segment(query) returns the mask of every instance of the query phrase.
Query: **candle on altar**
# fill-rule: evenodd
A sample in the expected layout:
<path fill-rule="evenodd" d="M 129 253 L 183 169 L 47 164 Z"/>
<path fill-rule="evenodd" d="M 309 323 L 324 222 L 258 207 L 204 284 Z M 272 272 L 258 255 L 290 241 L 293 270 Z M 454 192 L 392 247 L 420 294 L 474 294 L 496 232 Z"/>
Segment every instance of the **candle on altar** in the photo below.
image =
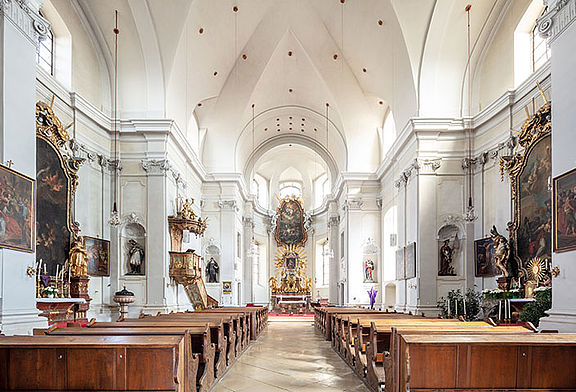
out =
<path fill-rule="evenodd" d="M 451 318 L 451 313 L 450 302 L 448 299 L 448 317 Z"/>
<path fill-rule="evenodd" d="M 455 309 L 455 315 L 458 316 L 458 308 L 457 299 L 455 299 L 455 305 L 454 303 Z"/>
<path fill-rule="evenodd" d="M 59 271 L 59 264 L 57 264 L 56 269 L 56 276 L 55 274 L 56 281 L 58 281 Z"/>
<path fill-rule="evenodd" d="M 502 319 L 501 315 L 502 313 L 502 300 L 499 301 L 498 313 L 498 317 L 499 323 Z"/>
<path fill-rule="evenodd" d="M 47 272 L 46 267 L 46 263 L 44 263 L 44 274 L 47 274 L 46 270 Z"/>
<path fill-rule="evenodd" d="M 463 312 L 465 316 L 467 314 L 466 309 L 466 301 L 464 297 L 463 300 Z"/>

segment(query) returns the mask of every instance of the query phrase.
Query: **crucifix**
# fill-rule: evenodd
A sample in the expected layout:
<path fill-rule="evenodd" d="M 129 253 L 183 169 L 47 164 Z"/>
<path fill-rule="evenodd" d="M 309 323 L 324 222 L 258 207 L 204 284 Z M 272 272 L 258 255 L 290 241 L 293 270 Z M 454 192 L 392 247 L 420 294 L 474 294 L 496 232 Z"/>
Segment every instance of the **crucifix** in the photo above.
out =
<path fill-rule="evenodd" d="M 11 168 L 14 163 L 12 160 L 8 160 L 7 163 L 8 168 L 12 169 Z"/>

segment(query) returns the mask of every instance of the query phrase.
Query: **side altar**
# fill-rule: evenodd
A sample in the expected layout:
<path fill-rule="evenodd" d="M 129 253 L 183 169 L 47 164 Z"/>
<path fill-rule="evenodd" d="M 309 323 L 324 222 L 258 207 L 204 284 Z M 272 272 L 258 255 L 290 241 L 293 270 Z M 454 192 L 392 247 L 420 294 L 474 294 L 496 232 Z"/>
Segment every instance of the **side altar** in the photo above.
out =
<path fill-rule="evenodd" d="M 307 277 L 306 269 L 307 263 L 306 258 L 305 245 L 307 238 L 305 223 L 306 216 L 300 199 L 293 197 L 287 197 L 282 200 L 276 214 L 276 220 L 275 237 L 278 247 L 275 260 L 276 274 L 269 279 L 272 305 L 276 312 L 280 313 L 305 312 L 309 307 L 311 292 L 311 278 Z"/>

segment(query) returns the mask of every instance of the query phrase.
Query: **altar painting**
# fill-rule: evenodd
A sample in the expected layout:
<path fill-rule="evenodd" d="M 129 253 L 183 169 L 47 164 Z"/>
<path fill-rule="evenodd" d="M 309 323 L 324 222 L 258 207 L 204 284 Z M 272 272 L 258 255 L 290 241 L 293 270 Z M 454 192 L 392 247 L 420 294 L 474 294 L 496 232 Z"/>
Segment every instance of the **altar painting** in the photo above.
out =
<path fill-rule="evenodd" d="M 551 175 L 551 137 L 549 135 L 532 145 L 526 153 L 525 163 L 517 182 L 518 218 L 517 223 L 517 249 L 519 258 L 525 262 L 535 257 L 551 257 L 551 222 L 552 218 L 551 199 L 549 187 Z"/>
<path fill-rule="evenodd" d="M 59 156 L 49 144 L 48 142 L 41 138 L 37 138 L 37 179 L 38 193 L 37 204 L 38 208 L 37 219 L 37 247 L 36 251 L 37 259 L 41 259 L 47 264 L 50 274 L 55 274 L 56 264 L 62 264 L 67 260 L 71 241 L 71 233 L 68 220 L 69 196 L 69 180 L 64 171 Z"/>
<path fill-rule="evenodd" d="M 306 231 L 304 227 L 305 214 L 300 201 L 295 198 L 290 197 L 282 200 L 277 213 L 277 221 L 276 225 L 275 238 L 279 246 L 284 245 L 304 245 L 307 239 Z"/>
<path fill-rule="evenodd" d="M 30 252 L 34 252 L 35 232 L 34 222 L 35 184 L 34 180 L 7 167 L 0 166 L 0 247 Z"/>

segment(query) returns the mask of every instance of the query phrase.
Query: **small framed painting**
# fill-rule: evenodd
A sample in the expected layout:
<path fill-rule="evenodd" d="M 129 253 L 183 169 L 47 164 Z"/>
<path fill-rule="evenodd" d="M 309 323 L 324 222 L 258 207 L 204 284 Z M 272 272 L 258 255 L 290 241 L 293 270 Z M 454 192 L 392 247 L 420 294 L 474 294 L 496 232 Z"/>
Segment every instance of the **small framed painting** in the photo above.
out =
<path fill-rule="evenodd" d="M 89 276 L 110 276 L 110 241 L 98 238 L 88 236 L 84 236 L 83 238 L 88 258 L 87 269 Z"/>
<path fill-rule="evenodd" d="M 401 248 L 396 251 L 396 279 L 399 280 L 405 279 L 405 248 Z"/>
<path fill-rule="evenodd" d="M 222 293 L 225 294 L 231 294 L 232 292 L 232 282 L 230 281 L 223 281 L 222 284 Z"/>
<path fill-rule="evenodd" d="M 406 279 L 415 278 L 416 276 L 416 245 L 414 241 L 406 246 L 405 257 L 406 270 L 405 271 Z"/>
<path fill-rule="evenodd" d="M 493 277 L 501 274 L 495 264 L 494 255 L 495 257 L 495 247 L 493 239 L 490 237 L 485 238 L 474 241 L 475 259 L 475 277 Z"/>
<path fill-rule="evenodd" d="M 29 177 L 15 171 L 10 168 L 0 165 L 0 247 L 29 252 L 34 252 L 35 248 L 36 210 L 35 206 L 36 198 L 36 185 L 35 180 Z"/>
<path fill-rule="evenodd" d="M 554 221 L 553 230 L 553 244 L 554 252 L 563 252 L 576 249 L 576 168 L 553 179 L 553 217 Z"/>

